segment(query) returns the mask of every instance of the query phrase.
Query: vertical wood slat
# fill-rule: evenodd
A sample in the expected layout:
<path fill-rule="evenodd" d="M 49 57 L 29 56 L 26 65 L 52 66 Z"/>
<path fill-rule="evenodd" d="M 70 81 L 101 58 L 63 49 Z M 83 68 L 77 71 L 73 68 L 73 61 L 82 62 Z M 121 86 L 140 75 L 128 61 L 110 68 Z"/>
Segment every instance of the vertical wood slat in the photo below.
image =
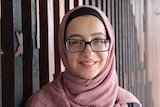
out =
<path fill-rule="evenodd" d="M 134 88 L 135 84 L 134 86 L 135 82 L 134 76 L 135 78 L 134 72 L 135 74 L 134 69 L 134 63 L 132 62 L 134 62 L 133 58 L 134 56 L 133 51 L 134 53 L 133 48 L 133 24 L 134 26 L 133 21 L 133 13 L 132 9 L 134 8 L 132 6 L 129 2 L 129 16 L 128 14 L 129 20 L 129 29 L 130 33 L 129 31 L 130 39 L 130 49 L 131 47 L 130 53 L 130 57 L 129 55 L 130 61 L 130 70 L 131 74 L 130 78 L 131 82 L 130 81 L 131 85 L 131 92 L 135 93 Z"/>
<path fill-rule="evenodd" d="M 126 78 L 125 76 L 126 80 L 126 88 L 128 91 L 129 87 L 128 85 L 129 85 L 128 81 L 129 83 L 128 75 L 129 77 L 128 64 L 128 29 L 127 31 L 128 25 L 128 19 L 127 14 L 128 16 L 127 9 L 127 0 L 124 0 L 124 15 L 123 13 L 124 17 L 124 26 L 123 24 L 124 28 L 124 41 L 125 41 L 123 46 L 125 55 L 124 57 L 126 58 L 124 59 L 125 65 L 125 70 Z"/>
<path fill-rule="evenodd" d="M 120 63 L 119 57 L 120 59 L 120 48 L 121 50 L 120 45 L 120 40 L 121 42 L 120 38 L 121 40 L 120 36 L 119 27 L 120 27 L 119 20 L 119 15 L 118 8 L 119 10 L 118 6 L 119 4 L 117 0 L 115 2 L 115 12 L 114 10 L 115 18 L 115 24 L 116 22 L 115 29 L 115 47 L 116 61 L 116 65 L 117 73 L 119 77 L 119 85 L 121 83 L 120 79 L 122 78 L 122 75 L 119 74 L 121 74 L 120 71 L 120 64 L 119 61 Z"/>
<path fill-rule="evenodd" d="M 89 0 L 89 5 L 93 5 L 93 1 L 91 0 Z"/>
<path fill-rule="evenodd" d="M 103 0 L 102 9 L 103 11 L 107 16 L 106 11 L 107 11 L 106 2 L 107 1 Z"/>
<path fill-rule="evenodd" d="M 147 16 L 149 15 L 148 12 L 149 14 L 148 9 L 148 1 L 144 1 L 146 0 L 142 1 L 144 2 L 144 18 L 143 16 L 144 20 L 144 27 L 143 25 L 144 29 L 145 41 L 145 48 L 146 46 L 145 51 L 148 52 L 148 48 L 149 50 L 148 45 L 149 47 L 148 42 L 149 41 L 148 38 L 149 40 L 148 36 L 149 32 L 148 34 L 149 29 L 148 31 L 149 26 L 148 28 L 148 21 L 147 23 L 148 17 Z M 145 94 L 148 94 L 148 92 L 152 92 L 152 89 L 154 88 L 150 87 L 149 82 L 148 78 L 149 80 L 149 73 L 148 72 L 144 73 L 146 74 L 145 77 L 146 77 L 145 86 Z M 148 106 L 146 105 L 150 106 L 154 106 L 151 104 L 153 104 L 151 99 L 150 101 L 150 97 L 145 97 L 145 101 L 148 101 L 146 102 L 145 102 L 143 106 L 146 107 Z M 145 66 L 147 66 L 148 58 L 146 58 Z M 149 71 L 148 68 L 149 67 L 146 67 L 146 71 Z M 151 94 L 147 95 L 150 96 L 151 96 Z M 147 53 L 145 54 L 147 57 Z"/>
<path fill-rule="evenodd" d="M 14 89 L 14 45 L 13 40 L 14 42 L 13 33 L 13 14 L 12 0 L 1 0 L 1 8 L 2 6 L 1 15 L 2 15 L 1 18 L 1 40 L 2 46 L 1 46 L 4 53 L 3 52 L 2 59 L 2 106 L 5 107 L 14 107 L 15 105 L 15 101 L 14 103 L 15 98 Z"/>
<path fill-rule="evenodd" d="M 136 67 L 135 65 L 136 70 L 135 68 L 136 76 L 137 84 L 136 82 L 137 86 L 136 89 L 138 99 L 140 96 L 140 91 L 139 93 L 140 83 L 140 77 L 139 73 L 140 75 L 139 71 L 140 73 L 139 68 L 139 59 L 138 54 L 139 54 L 137 50 L 138 45 L 137 44 L 137 32 L 135 27 L 135 29 L 136 33 L 134 41 L 135 45 L 134 43 L 135 51 L 135 59 Z"/>
<path fill-rule="evenodd" d="M 54 32 L 55 30 L 54 35 L 54 43 L 55 45 L 53 46 L 57 46 L 53 49 L 55 49 L 55 73 L 54 77 L 56 78 L 61 71 L 60 58 L 59 51 L 57 47 L 58 47 L 58 30 L 60 22 L 60 18 L 59 7 L 59 0 L 54 0 Z M 67 2 L 67 9 L 69 9 L 68 4 Z M 66 9 L 65 11 L 67 11 Z"/>
<path fill-rule="evenodd" d="M 85 5 L 86 4 L 86 0 L 83 0 L 83 5 Z"/>
<path fill-rule="evenodd" d="M 139 70 L 139 48 L 138 43 L 137 39 L 138 41 L 137 36 L 138 32 L 136 31 L 138 31 L 136 26 L 134 26 L 134 47 L 133 45 L 135 52 L 134 51 L 135 57 L 135 63 L 134 61 L 135 65 L 135 76 L 136 80 L 135 78 L 136 82 L 136 94 L 139 99 L 140 97 L 140 90 L 139 92 L 140 85 L 140 81 L 139 80 L 140 76 L 139 73 L 140 75 Z M 136 23 L 135 17 L 134 19 L 134 23 Z"/>
<path fill-rule="evenodd" d="M 95 0 L 95 6 L 98 7 L 98 0 Z"/>
<path fill-rule="evenodd" d="M 131 19 L 129 15 L 131 15 L 129 14 L 133 12 L 129 10 L 130 6 L 130 1 L 127 0 L 126 3 L 126 5 L 127 9 L 126 7 L 127 17 L 126 15 L 127 19 L 127 51 L 126 49 L 127 53 L 127 61 L 126 59 L 127 64 L 128 78 L 128 90 L 132 91 L 131 90 L 132 86 L 132 79 L 131 74 L 132 76 L 131 71 L 131 55 L 130 57 L 131 53 L 131 49 L 132 51 L 131 44 L 131 28 L 130 30 L 131 22 L 130 24 L 131 20 L 129 19 Z"/>
<path fill-rule="evenodd" d="M 136 38 L 137 34 L 136 36 L 136 30 L 134 29 L 136 29 L 134 24 L 135 22 L 134 23 L 135 18 L 133 14 L 133 12 L 132 13 L 131 15 L 130 13 L 131 22 L 130 20 L 131 29 L 130 27 L 131 31 L 130 34 L 131 32 L 131 50 L 132 48 L 131 53 L 131 63 L 132 77 L 132 81 L 133 79 L 132 83 L 132 87 L 133 87 L 132 91 L 137 97 L 137 90 L 136 92 L 137 88 L 137 77 L 136 73 L 137 75 L 136 61 L 136 54 L 137 46 L 135 45 L 136 43 Z M 132 8 L 132 12 L 133 11 L 133 7 L 131 5 L 130 8 L 130 12 Z"/>
<path fill-rule="evenodd" d="M 70 6 L 69 5 L 69 0 L 65 0 L 65 13 L 68 11 Z M 58 5 L 54 8 L 59 10 L 59 5 L 58 7 L 59 3 L 57 3 Z M 60 0 L 58 0 L 58 1 L 59 1 Z M 58 15 L 58 14 L 57 13 L 57 15 Z"/>
<path fill-rule="evenodd" d="M 134 17 L 133 15 L 133 19 L 132 24 L 133 22 L 132 31 L 132 39 L 131 37 L 132 41 L 132 50 L 133 48 L 132 52 L 133 50 L 132 55 L 132 57 L 133 61 L 132 59 L 133 66 L 132 64 L 133 69 L 134 79 L 134 90 L 136 94 L 136 88 L 137 84 L 135 83 L 137 83 L 137 79 L 135 78 L 137 78 L 136 73 L 136 63 L 135 52 L 135 48 L 134 44 L 135 44 L 134 40 L 135 32 L 134 21 Z"/>
<path fill-rule="evenodd" d="M 48 52 L 48 25 L 47 10 L 47 0 L 41 0 L 39 1 L 40 13 L 40 43 L 39 58 L 39 62 L 40 78 L 40 88 L 44 86 L 45 84 L 49 82 L 49 63 L 48 59 L 49 61 Z"/>
<path fill-rule="evenodd" d="M 111 0 L 107 0 L 106 2 L 107 2 L 106 4 L 107 8 L 107 12 L 106 10 L 107 14 L 107 15 L 110 21 L 111 21 Z"/>
<path fill-rule="evenodd" d="M 123 62 L 122 57 L 123 59 L 123 53 L 122 55 L 123 51 L 123 46 L 122 48 L 123 44 L 123 40 L 122 42 L 123 37 L 121 36 L 123 36 L 122 31 L 122 0 L 118 0 L 118 2 L 119 6 L 118 4 L 119 8 L 118 6 L 119 13 L 118 17 L 120 18 L 118 18 L 119 20 L 118 24 L 119 22 L 119 28 L 118 26 L 119 35 L 118 33 L 119 37 L 119 47 L 116 48 L 119 48 L 119 76 L 120 74 L 119 78 L 119 82 L 121 87 L 124 87 L 124 83 L 123 80 L 124 82 L 123 68 Z"/>
<path fill-rule="evenodd" d="M 103 13 L 104 11 L 103 8 L 104 10 L 104 6 L 103 3 L 104 5 L 104 0 L 102 0 L 100 1 L 101 9 L 102 11 L 103 9 Z"/>
<path fill-rule="evenodd" d="M 126 61 L 125 63 L 126 59 L 126 55 L 125 48 L 126 44 L 125 37 L 126 39 L 125 35 L 126 37 L 126 32 L 125 28 L 126 22 L 124 21 L 126 21 L 125 17 L 126 19 L 125 14 L 125 4 L 124 0 L 122 0 L 122 6 L 121 4 L 122 8 L 122 26 L 123 24 L 122 29 L 122 59 L 123 63 L 122 61 L 123 67 L 122 65 L 122 70 L 124 74 L 124 88 L 128 88 L 126 86 Z"/>
<path fill-rule="evenodd" d="M 138 90 L 138 74 L 137 71 L 138 73 L 137 66 L 137 53 L 136 49 L 137 45 L 136 46 L 137 41 L 136 43 L 136 35 L 137 37 L 136 33 L 137 33 L 135 26 L 133 28 L 133 44 L 134 58 L 134 67 L 135 77 L 135 81 L 136 87 L 135 85 L 136 94 L 138 95 L 139 94 L 137 90 Z M 134 21 L 133 23 L 135 23 L 135 18 Z"/>
<path fill-rule="evenodd" d="M 31 0 L 23 0 L 21 1 L 22 3 L 22 24 L 23 40 L 24 43 L 23 47 L 24 51 L 23 56 L 23 101 L 25 102 L 23 102 L 24 104 L 27 100 L 32 94 L 32 65 L 33 53 L 32 38 L 31 34 L 32 36 L 31 29 Z"/>
<path fill-rule="evenodd" d="M 78 4 L 79 0 L 74 0 L 74 7 L 76 7 L 80 4 Z"/>
<path fill-rule="evenodd" d="M 131 78 L 130 63 L 130 49 L 131 51 L 130 44 L 130 39 L 131 35 L 129 34 L 130 32 L 129 26 L 130 28 L 129 19 L 129 1 L 128 0 L 124 0 L 125 12 L 125 22 L 126 22 L 124 26 L 125 26 L 125 52 L 126 56 L 124 57 L 126 58 L 125 61 L 126 66 L 125 64 L 126 74 L 126 87 L 127 85 L 126 89 L 131 91 Z"/>
<path fill-rule="evenodd" d="M 1 44 L 0 46 L 0 107 L 2 107 L 2 74 L 1 70 L 2 72 L 1 65 L 2 65 L 1 60 L 1 55 L 3 55 L 3 52 L 1 48 Z M 0 45 L 1 43 L 1 32 L 0 34 Z M 1 15 L 0 17 L 0 25 L 1 23 Z M 1 25 L 0 27 L 0 33 L 1 31 Z M 1 1 L 0 0 L 0 2 L 1 2 Z M 0 6 L 1 6 L 1 5 L 0 4 Z"/>
<path fill-rule="evenodd" d="M 130 83 L 129 83 L 131 79 L 130 77 L 129 64 L 129 49 L 130 51 L 129 44 L 130 46 L 129 40 L 129 36 L 130 38 L 128 27 L 129 27 L 128 24 L 129 20 L 128 22 L 128 7 L 127 3 L 128 5 L 128 0 L 124 0 L 125 12 L 124 10 L 125 14 L 125 25 L 123 25 L 125 28 L 125 39 L 124 37 L 125 41 L 125 57 L 124 55 L 125 59 L 125 63 L 126 75 L 126 87 L 127 85 L 126 89 L 129 90 L 130 90 Z"/>
<path fill-rule="evenodd" d="M 131 4 L 132 8 L 131 6 L 132 12 L 133 13 L 129 15 L 132 15 L 130 17 L 132 18 L 131 21 L 132 19 L 131 23 L 132 27 L 131 25 L 131 49 L 132 47 L 131 56 L 131 60 L 132 62 L 131 63 L 132 67 L 131 65 L 132 69 L 131 67 L 133 73 L 132 73 L 133 75 L 132 78 L 133 76 L 132 80 L 133 78 L 132 84 L 133 82 L 132 86 L 133 84 L 133 88 L 132 92 L 135 93 L 136 96 L 136 89 L 135 91 L 136 87 L 136 81 L 135 77 L 136 79 L 135 72 L 135 60 L 134 47 L 134 34 L 135 36 L 134 32 L 135 34 L 134 29 L 134 18 L 133 11 L 133 7 Z"/>

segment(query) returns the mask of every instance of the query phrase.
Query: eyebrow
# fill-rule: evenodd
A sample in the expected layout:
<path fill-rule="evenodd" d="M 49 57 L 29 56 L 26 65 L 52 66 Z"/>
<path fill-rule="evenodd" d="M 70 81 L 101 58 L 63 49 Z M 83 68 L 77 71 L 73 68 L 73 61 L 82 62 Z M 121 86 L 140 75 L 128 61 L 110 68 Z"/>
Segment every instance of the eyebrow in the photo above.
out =
<path fill-rule="evenodd" d="M 78 34 L 73 34 L 69 36 L 68 39 L 72 38 L 73 37 L 82 37 L 82 35 Z"/>
<path fill-rule="evenodd" d="M 108 36 L 106 35 L 101 32 L 94 32 L 96 33 L 92 33 L 91 36 L 102 35 L 104 35 L 106 37 Z M 68 39 L 69 39 L 73 37 L 82 37 L 84 35 L 78 34 L 74 34 L 70 35 Z"/>
<path fill-rule="evenodd" d="M 94 32 L 96 33 L 92 33 L 91 36 L 100 35 L 102 35 L 107 36 L 101 32 Z"/>

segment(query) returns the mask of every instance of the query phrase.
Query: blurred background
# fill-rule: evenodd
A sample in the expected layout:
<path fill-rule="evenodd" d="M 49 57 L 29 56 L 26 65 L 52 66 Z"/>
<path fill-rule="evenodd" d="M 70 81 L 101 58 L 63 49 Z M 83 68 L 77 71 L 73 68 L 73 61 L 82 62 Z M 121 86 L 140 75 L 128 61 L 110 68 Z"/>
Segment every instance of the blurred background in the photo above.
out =
<path fill-rule="evenodd" d="M 23 107 L 27 99 L 47 83 L 55 79 L 59 73 L 65 70 L 60 58 L 57 46 L 58 28 L 64 14 L 69 10 L 77 6 L 84 5 L 92 5 L 98 7 L 104 12 L 111 22 L 115 32 L 115 41 L 116 67 L 119 80 L 119 85 L 131 92 L 139 99 L 143 107 L 160 107 L 160 84 L 158 83 L 160 80 L 160 43 L 160 0 L 0 0 L 1 11 L 0 16 L 1 27 L 0 34 L 0 107 Z"/>

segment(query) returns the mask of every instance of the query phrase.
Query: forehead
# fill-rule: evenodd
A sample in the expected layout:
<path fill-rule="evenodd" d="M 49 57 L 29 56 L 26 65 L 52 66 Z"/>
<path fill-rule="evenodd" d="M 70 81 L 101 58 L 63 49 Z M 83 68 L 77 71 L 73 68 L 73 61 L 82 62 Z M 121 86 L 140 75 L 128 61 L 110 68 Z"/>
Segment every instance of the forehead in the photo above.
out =
<path fill-rule="evenodd" d="M 85 15 L 83 16 L 79 16 L 71 20 L 66 30 L 66 36 L 67 38 L 71 36 L 72 35 L 78 35 L 85 36 L 89 35 L 87 36 L 91 35 L 90 36 L 94 34 L 96 34 L 98 36 L 100 34 L 105 35 L 106 38 L 106 32 L 104 24 L 101 21 L 101 20 L 94 16 L 90 15 Z"/>
<path fill-rule="evenodd" d="M 88 33 L 92 31 L 93 32 L 105 32 L 105 27 L 101 21 L 96 17 L 91 15 L 84 15 L 86 16 L 81 16 L 77 17 L 72 20 L 71 21 L 68 25 L 66 30 L 67 30 L 66 32 L 67 34 L 72 32 L 72 33 L 76 32 L 75 33 L 79 32 L 83 33 L 84 32 L 88 32 Z"/>
<path fill-rule="evenodd" d="M 92 15 L 82 15 L 84 16 L 80 16 L 73 18 L 75 19 L 72 19 L 68 25 L 68 26 L 74 23 L 74 24 L 78 24 L 83 23 L 90 22 L 94 24 L 95 23 L 102 23 L 102 21 L 98 18 Z"/>
<path fill-rule="evenodd" d="M 83 28 L 84 27 L 88 29 L 93 28 L 95 28 L 96 31 L 96 29 L 99 30 L 101 28 L 105 28 L 104 24 L 101 22 L 101 20 L 94 16 L 90 15 L 86 15 L 82 16 L 79 16 L 71 20 L 66 29 L 67 31 L 70 30 L 68 31 L 78 30 L 82 30 Z"/>

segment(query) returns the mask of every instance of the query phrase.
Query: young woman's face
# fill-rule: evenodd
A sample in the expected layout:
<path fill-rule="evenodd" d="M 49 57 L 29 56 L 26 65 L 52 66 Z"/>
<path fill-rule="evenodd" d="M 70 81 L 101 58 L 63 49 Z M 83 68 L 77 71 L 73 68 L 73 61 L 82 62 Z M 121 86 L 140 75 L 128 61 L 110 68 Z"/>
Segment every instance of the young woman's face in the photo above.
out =
<path fill-rule="evenodd" d="M 83 52 L 71 52 L 67 51 L 67 58 L 70 66 L 75 73 L 81 77 L 87 79 L 91 79 L 95 77 L 100 73 L 104 66 L 106 62 L 108 55 L 108 51 L 102 52 L 95 52 L 91 49 L 90 45 L 86 45 L 86 46 Z M 66 31 L 66 38 L 69 39 L 83 40 L 87 42 L 89 42 L 96 39 L 107 39 L 106 32 L 105 28 L 102 22 L 96 17 L 89 15 L 85 16 L 80 16 L 76 18 L 73 19 L 69 24 Z"/>

